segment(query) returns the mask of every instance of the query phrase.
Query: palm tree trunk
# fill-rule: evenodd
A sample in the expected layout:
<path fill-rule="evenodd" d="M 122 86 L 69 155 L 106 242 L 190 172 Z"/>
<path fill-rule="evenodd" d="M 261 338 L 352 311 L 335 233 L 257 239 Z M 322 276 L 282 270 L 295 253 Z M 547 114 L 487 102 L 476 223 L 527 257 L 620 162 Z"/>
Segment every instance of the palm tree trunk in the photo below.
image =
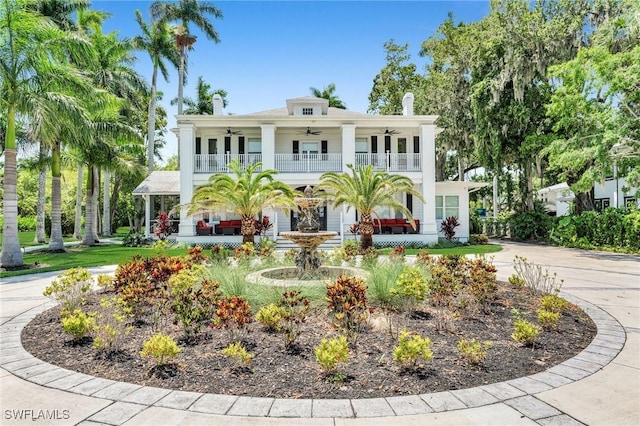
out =
<path fill-rule="evenodd" d="M 110 172 L 107 168 L 104 171 L 103 204 L 103 224 L 102 235 L 106 237 L 111 237 L 111 215 L 110 210 L 111 206 L 110 201 Z"/>
<path fill-rule="evenodd" d="M 18 237 L 17 218 L 18 214 L 17 191 L 17 164 L 16 159 L 17 155 L 16 146 L 15 123 L 15 106 L 10 104 L 7 113 L 7 127 L 5 143 L 5 150 L 4 154 L 5 158 L 4 192 L 3 197 L 3 233 L 2 250 L 0 253 L 0 266 L 5 267 L 18 267 L 23 265 L 23 257 Z"/>
<path fill-rule="evenodd" d="M 52 175 L 52 196 L 51 227 L 51 232 L 49 246 L 49 250 L 53 252 L 63 251 L 64 249 L 61 219 L 61 162 L 60 143 L 56 142 L 52 149 L 51 173 Z"/>
<path fill-rule="evenodd" d="M 82 163 L 78 167 L 77 189 L 76 198 L 75 218 L 74 225 L 74 232 L 73 237 L 77 240 L 82 240 L 82 209 L 83 187 L 83 171 L 84 169 Z"/>
<path fill-rule="evenodd" d="M 150 174 L 154 169 L 155 140 L 155 127 L 156 105 L 156 90 L 157 80 L 158 66 L 154 64 L 152 79 L 151 90 L 151 94 L 148 111 L 148 131 L 147 135 L 148 141 L 147 148 L 148 146 L 148 169 Z"/>
<path fill-rule="evenodd" d="M 374 230 L 373 224 L 371 219 L 371 215 L 363 213 L 359 224 L 359 229 L 361 237 L 360 242 L 360 248 L 363 253 L 366 250 L 373 245 L 373 237 L 372 237 Z"/>
<path fill-rule="evenodd" d="M 184 67 L 186 58 L 185 47 L 181 45 L 180 49 L 180 53 L 179 76 L 178 99 L 178 115 L 183 115 L 183 98 L 184 76 Z"/>
<path fill-rule="evenodd" d="M 241 233 L 243 236 L 243 244 L 248 242 L 254 244 L 255 225 L 255 221 L 254 217 L 250 216 L 243 216 L 241 223 Z"/>
<path fill-rule="evenodd" d="M 36 213 L 36 230 L 34 242 L 37 243 L 46 243 L 45 215 L 46 205 L 46 180 L 47 167 L 42 162 L 46 156 L 47 152 L 46 145 L 41 142 L 40 147 L 39 159 L 42 164 L 39 171 L 38 184 L 38 199 Z"/>
<path fill-rule="evenodd" d="M 82 243 L 84 245 L 91 246 L 95 245 L 96 239 L 94 226 L 95 212 L 94 182 L 96 173 L 93 166 L 89 166 L 86 187 L 87 194 L 86 195 L 85 222 L 85 234 Z"/>

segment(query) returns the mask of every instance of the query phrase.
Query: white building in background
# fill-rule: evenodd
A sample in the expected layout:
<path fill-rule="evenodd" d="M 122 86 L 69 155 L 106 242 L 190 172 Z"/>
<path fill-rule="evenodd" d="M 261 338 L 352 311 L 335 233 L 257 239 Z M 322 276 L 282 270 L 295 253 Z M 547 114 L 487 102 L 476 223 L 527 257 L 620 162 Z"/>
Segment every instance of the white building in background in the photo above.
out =
<path fill-rule="evenodd" d="M 625 179 L 621 177 L 617 179 L 609 178 L 605 179 L 604 184 L 596 184 L 594 187 L 594 202 L 596 210 L 600 211 L 607 207 L 619 207 L 633 205 L 640 207 L 640 202 L 635 195 L 638 189 L 627 186 Z M 538 191 L 538 198 L 544 202 L 547 211 L 558 216 L 569 215 L 571 204 L 575 198 L 574 194 L 566 183 L 561 183 L 556 185 L 543 188 Z"/>
<path fill-rule="evenodd" d="M 189 203 L 196 187 L 207 182 L 212 173 L 228 173 L 227 164 L 235 158 L 244 164 L 262 163 L 262 168 L 278 170 L 277 179 L 299 190 L 318 184 L 323 173 L 328 171 L 347 172 L 349 164 L 373 165 L 375 169 L 408 176 L 425 199 L 424 203 L 403 192 L 395 195 L 407 207 L 421 226 L 415 233 L 405 228 L 388 229 L 389 234 L 374 234 L 374 242 L 384 241 L 401 243 L 416 242 L 430 243 L 438 241 L 441 220 L 449 216 L 457 216 L 461 225 L 455 235 L 464 242 L 469 236 L 468 190 L 486 185 L 478 182 L 435 182 L 435 138 L 438 130 L 435 124 L 437 116 L 413 115 L 413 94 L 407 93 L 403 100 L 403 115 L 393 116 L 370 115 L 329 107 L 328 100 L 308 96 L 286 100 L 286 107 L 244 115 L 224 115 L 220 95 L 214 96 L 214 115 L 183 115 L 177 116 L 180 166 L 179 204 Z M 203 242 L 211 240 L 226 243 L 240 242 L 240 237 L 226 232 L 221 233 L 218 225 L 234 218 L 219 212 L 211 212 L 190 217 L 183 208 L 180 213 L 178 240 L 188 242 Z M 357 211 L 344 209 L 335 210 L 330 206 L 321 206 L 321 228 L 349 236 L 348 228 L 357 221 Z M 274 224 L 273 237 L 280 232 L 295 229 L 297 212 L 289 213 L 265 211 Z M 196 225 L 205 221 L 212 227 L 212 235 L 199 235 Z M 402 218 L 398 211 L 379 211 L 381 218 Z"/>

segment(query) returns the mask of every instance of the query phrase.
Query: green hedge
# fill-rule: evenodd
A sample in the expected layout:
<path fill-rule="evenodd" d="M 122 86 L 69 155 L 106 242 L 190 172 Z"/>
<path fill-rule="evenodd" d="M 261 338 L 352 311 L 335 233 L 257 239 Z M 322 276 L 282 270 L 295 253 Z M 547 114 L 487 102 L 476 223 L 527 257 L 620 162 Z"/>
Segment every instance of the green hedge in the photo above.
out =
<path fill-rule="evenodd" d="M 616 208 L 608 207 L 601 213 L 593 211 L 585 212 L 580 215 L 565 216 L 556 218 L 549 233 L 549 240 L 554 243 L 570 247 L 593 248 L 615 247 L 636 252 L 640 251 L 640 210 L 623 208 Z"/>

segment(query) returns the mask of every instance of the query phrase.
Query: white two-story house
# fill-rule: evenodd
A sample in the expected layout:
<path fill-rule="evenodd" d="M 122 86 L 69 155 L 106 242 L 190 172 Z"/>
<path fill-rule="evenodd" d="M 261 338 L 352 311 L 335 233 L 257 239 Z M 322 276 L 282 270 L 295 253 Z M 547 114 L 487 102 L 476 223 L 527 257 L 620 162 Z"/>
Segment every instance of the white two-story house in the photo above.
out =
<path fill-rule="evenodd" d="M 437 116 L 413 115 L 413 94 L 407 93 L 403 100 L 403 115 L 393 116 L 370 115 L 329 107 L 327 100 L 313 97 L 303 97 L 286 100 L 286 107 L 244 115 L 224 115 L 222 98 L 217 95 L 213 98 L 214 115 L 182 115 L 177 117 L 180 161 L 179 196 L 181 205 L 189 203 L 196 187 L 207 182 L 212 173 L 228 173 L 227 164 L 234 158 L 245 164 L 261 162 L 263 168 L 278 170 L 276 178 L 298 190 L 317 185 L 322 174 L 328 171 L 347 172 L 349 164 L 373 165 L 375 169 L 408 176 L 425 199 L 424 203 L 408 194 L 398 193 L 397 197 L 420 223 L 418 231 L 396 228 L 374 235 L 374 242 L 386 241 L 400 243 L 415 241 L 430 243 L 438 241 L 441 220 L 449 216 L 457 216 L 461 225 L 455 235 L 464 242 L 469 236 L 468 190 L 483 185 L 473 182 L 435 182 L 435 140 L 438 130 L 435 124 Z M 181 208 L 177 240 L 186 242 L 240 240 L 238 236 L 215 232 L 215 225 L 233 218 L 222 212 L 211 212 L 191 217 Z M 349 227 L 357 221 L 357 212 L 346 208 L 334 209 L 328 204 L 320 208 L 321 227 L 327 230 L 338 231 L 343 238 L 350 238 Z M 282 231 L 295 230 L 297 212 L 265 211 L 274 225 L 271 236 L 275 238 Z M 202 219 L 214 228 L 211 235 L 200 235 L 195 226 Z M 401 214 L 388 210 L 379 210 L 379 218 L 401 218 Z"/>

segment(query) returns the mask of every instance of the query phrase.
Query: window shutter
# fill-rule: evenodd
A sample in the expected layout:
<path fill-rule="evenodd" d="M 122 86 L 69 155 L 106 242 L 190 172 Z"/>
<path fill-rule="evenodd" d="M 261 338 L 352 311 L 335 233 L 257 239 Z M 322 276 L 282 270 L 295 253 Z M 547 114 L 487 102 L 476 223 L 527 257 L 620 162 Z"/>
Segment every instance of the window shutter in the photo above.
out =
<path fill-rule="evenodd" d="M 371 136 L 371 153 L 375 154 L 378 153 L 378 149 L 377 136 Z"/>
<path fill-rule="evenodd" d="M 299 141 L 297 140 L 293 140 L 292 147 L 293 156 L 293 160 L 295 161 L 299 160 Z"/>
<path fill-rule="evenodd" d="M 231 150 L 231 137 L 227 136 L 226 135 L 224 140 L 225 148 L 225 154 L 230 152 Z"/>
<path fill-rule="evenodd" d="M 412 213 L 413 216 L 413 198 L 412 194 L 406 194 L 406 205 L 407 209 Z"/>
<path fill-rule="evenodd" d="M 391 150 L 391 136 L 387 135 L 385 137 L 385 153 L 390 152 Z"/>
<path fill-rule="evenodd" d="M 327 152 L 328 154 L 328 141 L 326 140 L 322 140 L 321 143 L 321 148 L 322 160 L 325 161 L 328 159 Z"/>
<path fill-rule="evenodd" d="M 239 154 L 244 154 L 245 152 L 245 137 L 243 136 L 239 136 L 238 140 Z"/>
<path fill-rule="evenodd" d="M 413 152 L 415 153 L 419 153 L 420 151 L 420 140 L 419 136 L 414 136 L 413 139 Z"/>
<path fill-rule="evenodd" d="M 201 154 L 201 139 L 200 137 L 196 137 L 195 144 L 195 154 L 197 155 Z"/>

